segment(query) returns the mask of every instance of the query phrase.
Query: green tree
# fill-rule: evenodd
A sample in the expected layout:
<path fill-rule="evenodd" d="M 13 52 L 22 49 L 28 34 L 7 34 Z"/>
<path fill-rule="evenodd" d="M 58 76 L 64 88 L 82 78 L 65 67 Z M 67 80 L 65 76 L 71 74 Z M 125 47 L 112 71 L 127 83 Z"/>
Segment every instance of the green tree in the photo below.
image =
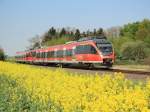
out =
<path fill-rule="evenodd" d="M 57 37 L 56 35 L 57 33 L 55 28 L 53 27 L 51 27 L 44 35 L 42 41 L 42 43 L 44 43 L 53 39 Z"/>
<path fill-rule="evenodd" d="M 137 39 L 142 40 L 144 40 L 148 37 L 150 37 L 150 20 L 146 19 L 145 19 L 139 24 L 138 31 L 136 33 L 136 35 L 135 35 Z"/>
<path fill-rule="evenodd" d="M 0 49 L 0 60 L 5 60 L 5 54 L 3 49 L 1 47 Z"/>
<path fill-rule="evenodd" d="M 125 24 L 121 30 L 122 37 L 123 36 L 125 36 L 130 37 L 134 39 L 135 39 L 135 35 L 138 30 L 139 25 L 140 23 L 139 22 L 135 22 L 135 23 L 130 24 L 132 23 L 130 23 L 126 25 Z"/>
<path fill-rule="evenodd" d="M 66 34 L 66 32 L 65 28 L 62 28 L 60 32 L 60 37 L 61 37 Z"/>
<path fill-rule="evenodd" d="M 81 35 L 80 34 L 80 30 L 78 29 L 76 29 L 75 36 L 74 35 L 74 40 L 78 40 L 79 39 Z"/>
<path fill-rule="evenodd" d="M 56 29 L 53 27 L 51 27 L 48 32 L 51 36 L 55 36 L 56 34 Z"/>
<path fill-rule="evenodd" d="M 130 23 L 126 25 L 125 24 L 121 30 L 121 34 L 120 32 L 121 36 L 126 36 L 130 38 L 132 38 L 136 40 L 143 40 L 148 36 L 150 35 L 150 20 L 146 19 L 142 20 L 144 21 L 138 22 Z"/>
<path fill-rule="evenodd" d="M 96 35 L 99 36 L 104 36 L 104 32 L 102 28 L 99 28 L 97 31 Z"/>

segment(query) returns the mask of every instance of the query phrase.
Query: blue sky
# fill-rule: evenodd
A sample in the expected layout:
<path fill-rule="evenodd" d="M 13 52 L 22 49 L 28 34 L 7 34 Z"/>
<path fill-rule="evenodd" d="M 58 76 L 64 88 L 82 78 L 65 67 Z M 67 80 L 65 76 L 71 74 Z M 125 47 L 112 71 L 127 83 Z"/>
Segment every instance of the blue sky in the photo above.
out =
<path fill-rule="evenodd" d="M 83 31 L 89 29 L 97 28 L 101 27 L 105 29 L 114 26 L 120 26 L 125 24 L 131 22 L 139 21 L 145 18 L 150 18 L 150 0 L 0 0 L 0 46 L 4 48 L 5 52 L 9 55 L 15 55 L 15 52 L 24 50 L 29 44 L 28 40 L 36 35 L 41 35 L 49 29 L 52 26 L 59 28 L 69 26 L 78 28 Z"/>

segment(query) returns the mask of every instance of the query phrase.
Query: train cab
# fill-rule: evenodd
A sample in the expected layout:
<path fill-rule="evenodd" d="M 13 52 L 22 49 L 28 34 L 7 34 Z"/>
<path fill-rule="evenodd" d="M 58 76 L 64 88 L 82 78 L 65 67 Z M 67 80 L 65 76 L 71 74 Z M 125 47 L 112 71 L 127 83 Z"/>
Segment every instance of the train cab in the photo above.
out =
<path fill-rule="evenodd" d="M 86 54 L 87 54 L 89 55 L 85 55 L 84 58 L 86 58 L 86 56 L 89 56 L 88 63 L 90 63 L 90 62 L 94 64 L 100 64 L 105 66 L 110 67 L 113 65 L 114 61 L 114 52 L 112 44 L 107 40 L 105 36 L 101 36 L 103 37 L 98 37 L 84 38 L 79 40 L 80 44 L 81 43 L 81 47 L 80 49 L 77 45 L 77 54 L 79 54 L 78 52 L 82 53 L 80 52 L 82 52 Z M 86 43 L 85 46 L 85 48 L 83 48 L 82 43 L 82 42 L 85 43 Z M 95 44 L 92 44 L 93 43 Z"/>

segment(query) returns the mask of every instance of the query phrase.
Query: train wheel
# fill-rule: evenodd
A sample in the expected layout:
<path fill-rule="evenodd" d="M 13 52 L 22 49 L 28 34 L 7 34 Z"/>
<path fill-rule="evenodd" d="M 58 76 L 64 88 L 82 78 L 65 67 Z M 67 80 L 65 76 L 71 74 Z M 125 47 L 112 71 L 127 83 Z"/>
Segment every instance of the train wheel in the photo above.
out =
<path fill-rule="evenodd" d="M 107 64 L 106 67 L 107 69 L 111 69 L 113 64 Z"/>

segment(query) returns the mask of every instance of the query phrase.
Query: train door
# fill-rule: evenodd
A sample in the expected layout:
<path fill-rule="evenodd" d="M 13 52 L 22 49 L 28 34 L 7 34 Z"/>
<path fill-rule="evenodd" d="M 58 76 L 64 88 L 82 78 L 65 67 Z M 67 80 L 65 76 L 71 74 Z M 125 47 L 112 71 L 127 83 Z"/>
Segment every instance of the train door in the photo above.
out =
<path fill-rule="evenodd" d="M 45 62 L 47 63 L 48 62 L 47 57 L 48 59 L 48 51 L 46 49 L 45 54 Z"/>
<path fill-rule="evenodd" d="M 63 60 L 61 60 L 65 62 L 66 60 L 66 48 L 63 48 Z"/>
<path fill-rule="evenodd" d="M 73 46 L 72 51 L 72 61 L 76 61 L 75 50 L 76 52 L 76 46 Z"/>

